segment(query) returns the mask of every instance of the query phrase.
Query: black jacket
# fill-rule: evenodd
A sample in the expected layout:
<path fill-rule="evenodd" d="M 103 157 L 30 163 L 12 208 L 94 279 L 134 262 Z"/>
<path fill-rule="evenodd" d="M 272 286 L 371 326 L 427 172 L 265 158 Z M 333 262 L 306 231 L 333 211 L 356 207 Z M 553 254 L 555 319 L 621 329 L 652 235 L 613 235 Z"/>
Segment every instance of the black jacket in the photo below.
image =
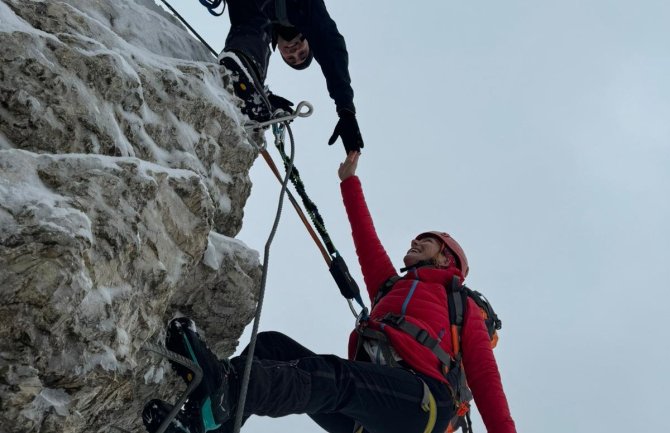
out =
<path fill-rule="evenodd" d="M 350 84 L 351 80 L 348 69 L 348 55 L 344 38 L 339 32 L 335 23 L 329 15 L 323 0 L 284 0 L 286 4 L 286 20 L 307 38 L 313 55 L 321 67 L 330 96 L 335 102 L 338 112 L 345 110 L 355 111 L 353 100 L 353 90 Z M 281 17 L 277 17 L 276 0 L 261 0 L 263 4 L 262 9 L 274 24 L 280 24 Z"/>

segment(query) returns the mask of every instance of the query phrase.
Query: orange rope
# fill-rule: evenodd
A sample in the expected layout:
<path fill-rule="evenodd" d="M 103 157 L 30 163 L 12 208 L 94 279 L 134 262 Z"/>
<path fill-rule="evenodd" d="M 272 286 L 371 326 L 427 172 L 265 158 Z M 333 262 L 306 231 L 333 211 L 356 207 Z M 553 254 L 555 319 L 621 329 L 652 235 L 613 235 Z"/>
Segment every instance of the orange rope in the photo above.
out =
<path fill-rule="evenodd" d="M 319 239 L 318 236 L 309 222 L 304 213 L 290 191 L 287 190 L 289 199 L 299 217 L 320 251 L 329 268 L 332 261 L 327 251 Z M 267 150 L 262 150 L 261 154 L 275 176 L 279 180 L 280 184 L 283 180 L 277 167 Z"/>

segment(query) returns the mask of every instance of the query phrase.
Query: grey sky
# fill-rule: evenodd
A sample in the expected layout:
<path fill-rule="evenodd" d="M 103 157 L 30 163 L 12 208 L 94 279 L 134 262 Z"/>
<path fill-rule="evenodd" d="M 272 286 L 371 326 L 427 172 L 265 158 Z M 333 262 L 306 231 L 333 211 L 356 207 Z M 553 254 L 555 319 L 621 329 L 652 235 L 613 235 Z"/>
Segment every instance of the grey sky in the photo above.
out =
<path fill-rule="evenodd" d="M 665 338 L 670 284 L 667 249 L 670 243 L 670 105 L 669 2 L 579 1 L 550 2 L 522 1 L 426 1 L 332 0 L 325 3 L 347 42 L 359 121 L 366 146 L 358 169 L 379 234 L 398 267 L 412 237 L 423 230 L 449 230 L 467 251 L 471 266 L 469 285 L 487 294 L 503 321 L 500 344 L 495 351 L 512 412 L 520 432 L 667 431 L 669 373 L 665 369 L 670 346 Z M 345 355 L 347 337 L 354 320 L 331 279 L 320 256 L 287 204 L 270 257 L 271 264 L 261 329 L 283 331 L 314 350 Z M 310 100 L 317 110 L 312 117 L 294 122 L 298 166 L 308 191 L 321 210 L 333 240 L 362 284 L 341 200 L 336 170 L 344 155 L 341 144 L 330 148 L 325 144 L 337 120 L 318 66 L 296 73 L 274 56 L 267 81 L 273 91 L 295 101 Z M 270 228 L 279 187 L 260 158 L 251 173 L 254 184 L 240 238 L 261 252 Z M 227 15 L 214 20 L 194 1 L 173 3 L 216 49 L 222 49 L 229 26 Z M 319 430 L 306 416 L 278 420 L 251 418 L 244 433 Z M 478 420 L 474 431 L 486 431 Z"/>

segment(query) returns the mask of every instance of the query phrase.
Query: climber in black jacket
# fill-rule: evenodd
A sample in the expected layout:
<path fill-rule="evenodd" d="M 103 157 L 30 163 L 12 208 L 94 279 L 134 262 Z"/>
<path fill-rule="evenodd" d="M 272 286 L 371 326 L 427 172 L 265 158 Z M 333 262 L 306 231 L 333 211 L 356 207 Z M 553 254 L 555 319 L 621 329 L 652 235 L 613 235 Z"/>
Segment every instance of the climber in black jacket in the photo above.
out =
<path fill-rule="evenodd" d="M 306 68 L 314 58 L 321 67 L 331 97 L 335 102 L 339 120 L 329 141 L 331 145 L 341 136 L 346 152 L 359 151 L 364 145 L 356 118 L 348 66 L 348 55 L 344 39 L 338 30 L 336 24 L 329 15 L 323 0 L 227 0 L 231 26 L 224 49 L 219 58 L 220 63 L 232 72 L 234 93 L 246 103 L 242 111 L 254 120 L 268 120 L 270 113 L 266 107 L 258 103 L 257 84 L 264 85 L 271 51 L 270 46 L 278 50 L 286 63 L 293 68 L 299 70 Z M 273 111 L 279 108 L 290 112 L 292 103 L 279 96 L 268 94 Z"/>

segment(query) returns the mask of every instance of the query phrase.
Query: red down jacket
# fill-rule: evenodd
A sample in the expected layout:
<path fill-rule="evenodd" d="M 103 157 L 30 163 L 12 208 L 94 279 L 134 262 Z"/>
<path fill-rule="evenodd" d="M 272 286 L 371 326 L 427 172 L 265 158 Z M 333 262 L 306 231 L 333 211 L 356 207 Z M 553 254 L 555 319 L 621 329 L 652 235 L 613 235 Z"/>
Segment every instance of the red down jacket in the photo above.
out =
<path fill-rule="evenodd" d="M 395 283 L 392 288 L 371 311 L 369 325 L 373 329 L 383 329 L 399 356 L 416 371 L 446 382 L 440 371 L 440 363 L 432 352 L 404 332 L 377 322 L 388 313 L 404 314 L 406 320 L 415 324 L 428 331 L 433 339 L 442 335 L 441 347 L 453 356 L 447 300 L 445 288 L 455 274 L 463 280 L 460 271 L 454 267 L 443 269 L 424 267 L 408 271 L 406 275 Z M 501 379 L 484 322 L 475 303 L 470 298 L 461 333 L 462 356 L 463 364 L 468 384 L 472 391 L 476 404 L 489 433 L 512 433 L 516 431 L 502 386 Z M 378 291 L 389 278 L 398 274 L 377 235 L 365 200 L 359 178 L 352 175 L 341 183 L 343 199 L 352 230 L 355 247 L 370 299 L 374 299 Z M 353 331 L 349 343 L 349 358 L 354 358 L 359 334 Z"/>

